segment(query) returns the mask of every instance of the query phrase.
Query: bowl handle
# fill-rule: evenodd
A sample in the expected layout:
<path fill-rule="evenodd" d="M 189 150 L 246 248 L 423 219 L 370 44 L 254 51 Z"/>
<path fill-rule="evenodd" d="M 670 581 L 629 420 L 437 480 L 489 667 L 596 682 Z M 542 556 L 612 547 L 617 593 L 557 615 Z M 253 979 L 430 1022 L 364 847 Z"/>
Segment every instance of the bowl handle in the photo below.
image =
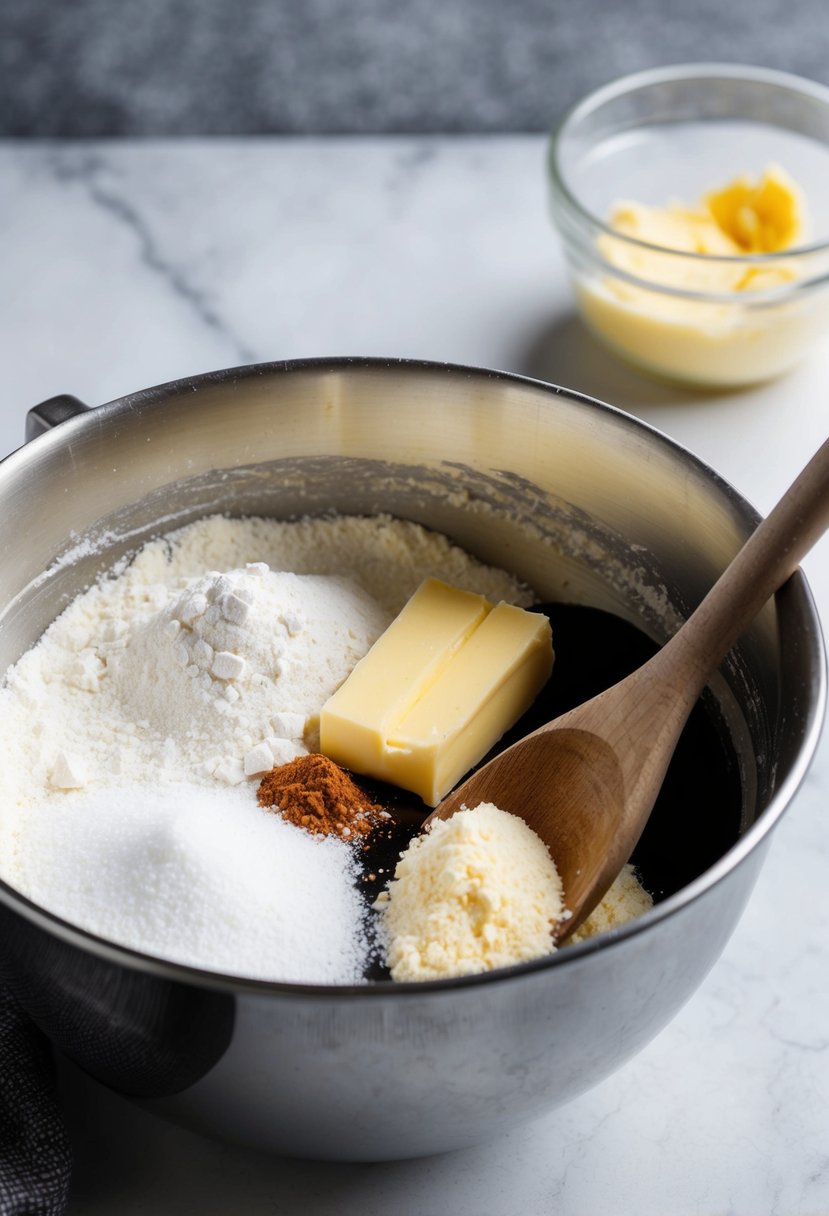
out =
<path fill-rule="evenodd" d="M 26 420 L 25 441 L 28 442 L 63 422 L 79 414 L 87 412 L 91 408 L 73 396 L 66 394 L 50 398 L 31 408 L 28 412 Z"/>

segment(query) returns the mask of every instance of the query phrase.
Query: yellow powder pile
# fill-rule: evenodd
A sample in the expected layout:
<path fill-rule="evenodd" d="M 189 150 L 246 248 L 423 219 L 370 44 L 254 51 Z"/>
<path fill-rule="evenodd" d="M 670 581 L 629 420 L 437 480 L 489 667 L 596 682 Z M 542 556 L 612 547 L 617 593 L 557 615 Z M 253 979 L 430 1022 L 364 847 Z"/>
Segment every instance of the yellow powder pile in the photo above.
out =
<path fill-rule="evenodd" d="M 609 929 L 617 927 L 649 911 L 653 906 L 652 897 L 641 885 L 632 866 L 626 864 L 600 903 L 578 929 L 572 933 L 568 941 L 572 943 L 583 941 Z"/>
<path fill-rule="evenodd" d="M 427 980 L 487 971 L 543 956 L 555 950 L 550 930 L 563 914 L 562 884 L 547 847 L 523 820 L 486 802 L 458 812 L 448 820 L 436 821 L 429 831 L 415 838 L 401 857 L 388 890 L 380 896 L 389 967 L 394 981 Z"/>

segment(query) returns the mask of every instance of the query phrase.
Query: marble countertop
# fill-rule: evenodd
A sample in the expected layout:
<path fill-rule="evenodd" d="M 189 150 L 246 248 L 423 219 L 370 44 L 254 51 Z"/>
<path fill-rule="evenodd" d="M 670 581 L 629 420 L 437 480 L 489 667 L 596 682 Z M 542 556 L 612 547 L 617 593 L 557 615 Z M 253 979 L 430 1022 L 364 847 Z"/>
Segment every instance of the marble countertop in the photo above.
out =
<path fill-rule="evenodd" d="M 280 139 L 60 144 L 0 143 L 0 454 L 19 445 L 27 408 L 61 391 L 93 404 L 182 375 L 253 361 L 323 355 L 409 356 L 498 367 L 558 382 L 626 408 L 695 450 L 762 510 L 768 509 L 826 435 L 829 340 L 783 380 L 740 393 L 701 396 L 644 380 L 598 349 L 574 317 L 562 257 L 547 217 L 542 137 Z M 146 1114 L 65 1067 L 62 1088 L 77 1158 L 71 1210 L 76 1216 L 299 1211 L 346 1216 L 384 1212 L 580 1216 L 611 1211 L 652 1216 L 821 1216 L 829 1212 L 829 841 L 825 813 L 829 784 L 829 744 L 825 735 L 811 771 L 779 829 L 748 909 L 725 951 L 693 999 L 651 1044 L 616 1074 L 574 1103 L 488 1146 L 421 1161 L 364 1166 L 290 1162 L 213 1144 Z M 829 620 L 829 539 L 824 539 L 804 563 L 823 618 Z"/>

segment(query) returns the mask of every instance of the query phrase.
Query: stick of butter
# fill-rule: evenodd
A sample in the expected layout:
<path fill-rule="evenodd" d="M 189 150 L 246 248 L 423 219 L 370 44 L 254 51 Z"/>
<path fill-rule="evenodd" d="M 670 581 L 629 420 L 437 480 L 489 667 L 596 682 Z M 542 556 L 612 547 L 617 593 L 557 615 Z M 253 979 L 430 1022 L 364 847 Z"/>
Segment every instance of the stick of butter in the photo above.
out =
<path fill-rule="evenodd" d="M 320 717 L 321 751 L 348 769 L 391 782 L 418 794 L 427 805 L 434 806 L 472 768 L 528 707 L 549 677 L 553 662 L 551 630 L 547 617 L 502 602 L 494 607 L 484 598 L 431 578 L 422 583 L 406 606 L 322 709 Z"/>

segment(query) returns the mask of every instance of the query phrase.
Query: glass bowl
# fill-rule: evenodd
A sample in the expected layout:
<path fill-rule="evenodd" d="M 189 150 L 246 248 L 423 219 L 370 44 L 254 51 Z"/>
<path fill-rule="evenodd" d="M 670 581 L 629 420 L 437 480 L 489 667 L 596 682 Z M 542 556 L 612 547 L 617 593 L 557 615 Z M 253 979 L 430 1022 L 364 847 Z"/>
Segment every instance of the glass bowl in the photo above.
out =
<path fill-rule="evenodd" d="M 735 387 L 774 378 L 797 362 L 829 326 L 829 88 L 777 71 L 722 64 L 688 64 L 641 72 L 607 85 L 582 100 L 565 117 L 551 138 L 549 156 L 552 214 L 562 241 L 581 317 L 598 338 L 627 361 L 661 378 L 708 387 Z M 805 220 L 800 242 L 779 252 L 729 255 L 678 251 L 619 233 L 608 221 L 615 203 L 627 200 L 662 209 L 677 199 L 689 206 L 741 176 L 757 179 L 771 165 L 779 166 L 800 186 Z M 731 283 L 750 280 L 751 290 L 735 290 Z"/>

